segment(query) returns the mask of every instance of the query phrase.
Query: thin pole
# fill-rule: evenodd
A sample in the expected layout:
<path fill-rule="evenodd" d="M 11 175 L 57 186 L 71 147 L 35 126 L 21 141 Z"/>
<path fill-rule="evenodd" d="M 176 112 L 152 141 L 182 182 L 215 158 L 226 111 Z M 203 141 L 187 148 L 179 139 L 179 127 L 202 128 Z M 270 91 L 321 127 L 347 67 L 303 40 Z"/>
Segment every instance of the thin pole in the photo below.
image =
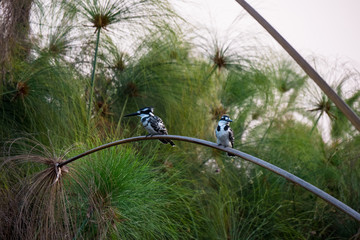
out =
<path fill-rule="evenodd" d="M 236 0 L 256 21 L 265 28 L 265 29 L 288 53 L 298 64 L 307 74 L 322 90 L 328 97 L 333 102 L 355 127 L 360 132 L 360 119 L 356 114 L 336 93 L 324 80 L 305 59 L 284 39 L 264 18 L 253 8 L 244 0 Z"/>
<path fill-rule="evenodd" d="M 133 137 L 125 139 L 119 140 L 106 144 L 100 146 L 73 157 L 63 162 L 57 164 L 57 167 L 61 167 L 67 164 L 83 157 L 92 153 L 114 146 L 126 143 L 146 140 L 161 139 L 168 139 L 189 142 L 202 145 L 220 150 L 226 152 L 233 154 L 243 159 L 265 168 L 269 170 L 302 187 L 336 207 L 356 220 L 360 222 L 360 213 L 359 213 L 347 205 L 318 188 L 313 185 L 294 175 L 272 164 L 260 159 L 253 156 L 232 148 L 226 148 L 215 143 L 200 139 L 182 136 L 174 135 L 155 135 L 153 136 L 143 136 Z"/>
<path fill-rule="evenodd" d="M 91 113 L 92 105 L 92 101 L 94 89 L 95 73 L 96 69 L 97 57 L 99 44 L 100 38 L 100 32 L 101 28 L 98 28 L 97 30 L 97 34 L 96 41 L 94 57 L 93 62 L 91 77 L 90 86 L 89 104 L 88 107 L 88 126 L 90 126 Z"/>

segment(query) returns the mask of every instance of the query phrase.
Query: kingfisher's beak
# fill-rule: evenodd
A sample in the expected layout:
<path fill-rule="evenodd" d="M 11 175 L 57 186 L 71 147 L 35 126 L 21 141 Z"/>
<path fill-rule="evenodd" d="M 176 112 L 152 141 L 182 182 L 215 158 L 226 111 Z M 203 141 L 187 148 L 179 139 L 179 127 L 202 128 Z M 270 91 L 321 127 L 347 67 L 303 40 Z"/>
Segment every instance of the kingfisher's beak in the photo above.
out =
<path fill-rule="evenodd" d="M 234 121 L 230 119 L 226 120 L 229 122 L 233 122 Z"/>
<path fill-rule="evenodd" d="M 128 114 L 123 117 L 125 117 L 136 116 L 141 114 L 137 112 L 129 114 Z"/>

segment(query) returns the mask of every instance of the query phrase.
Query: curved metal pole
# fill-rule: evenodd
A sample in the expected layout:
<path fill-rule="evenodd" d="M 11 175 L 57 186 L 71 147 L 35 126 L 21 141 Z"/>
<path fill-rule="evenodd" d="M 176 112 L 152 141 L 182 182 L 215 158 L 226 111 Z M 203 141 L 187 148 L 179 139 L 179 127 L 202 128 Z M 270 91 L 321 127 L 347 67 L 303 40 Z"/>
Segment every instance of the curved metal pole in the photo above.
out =
<path fill-rule="evenodd" d="M 241 158 L 263 167 L 279 175 L 296 184 L 301 186 L 327 202 L 331 204 L 355 219 L 360 222 L 360 213 L 359 213 L 342 202 L 325 192 L 311 184 L 296 176 L 272 164 L 248 154 L 242 152 L 238 150 L 231 148 L 226 148 L 215 143 L 200 139 L 189 137 L 174 135 L 156 135 L 152 136 L 143 136 L 133 137 L 125 139 L 119 140 L 106 144 L 100 146 L 90 150 L 78 155 L 58 164 L 57 167 L 61 167 L 69 163 L 92 153 L 114 146 L 122 144 L 127 143 L 145 140 L 162 139 L 168 139 L 189 142 L 194 143 L 213 148 L 226 152 L 231 153 Z"/>
<path fill-rule="evenodd" d="M 360 118 L 356 114 L 338 95 L 314 69 L 277 31 L 253 8 L 244 0 L 236 0 L 256 21 L 265 28 L 265 29 L 288 53 L 298 64 L 307 74 L 321 89 L 328 97 L 340 110 L 347 118 L 358 131 L 360 131 Z"/>

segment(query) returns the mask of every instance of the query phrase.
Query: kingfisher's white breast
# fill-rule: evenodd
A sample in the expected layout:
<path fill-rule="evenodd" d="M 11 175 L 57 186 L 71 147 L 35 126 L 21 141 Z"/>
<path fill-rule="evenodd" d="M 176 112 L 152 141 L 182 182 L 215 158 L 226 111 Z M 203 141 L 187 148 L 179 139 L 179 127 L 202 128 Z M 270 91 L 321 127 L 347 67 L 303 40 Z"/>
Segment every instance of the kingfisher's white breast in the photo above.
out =
<path fill-rule="evenodd" d="M 142 124 L 147 131 L 151 134 L 157 134 L 157 132 L 152 128 L 150 123 L 149 122 L 149 117 L 145 118 L 141 120 Z"/>
<path fill-rule="evenodd" d="M 216 128 L 215 134 L 216 133 L 217 140 L 217 144 L 220 144 L 227 147 L 231 147 L 232 145 L 229 138 L 229 131 L 225 131 L 224 128 L 224 126 L 221 126 L 219 132 Z"/>

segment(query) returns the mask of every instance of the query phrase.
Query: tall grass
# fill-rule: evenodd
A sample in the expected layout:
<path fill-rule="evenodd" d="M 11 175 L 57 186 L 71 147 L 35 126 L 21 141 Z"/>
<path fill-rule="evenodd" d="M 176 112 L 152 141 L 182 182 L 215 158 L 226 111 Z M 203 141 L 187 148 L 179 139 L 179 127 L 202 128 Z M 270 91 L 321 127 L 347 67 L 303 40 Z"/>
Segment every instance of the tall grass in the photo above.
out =
<path fill-rule="evenodd" d="M 78 175 L 77 186 L 73 189 L 77 194 L 76 198 L 80 205 L 76 204 L 75 208 L 82 209 L 77 217 L 83 219 L 82 227 L 77 234 L 86 238 L 106 238 L 111 237 L 131 239 L 151 239 L 155 238 L 178 239 L 188 238 L 196 232 L 196 222 L 190 217 L 193 213 L 189 209 L 190 191 L 183 188 L 172 179 L 166 179 L 160 171 L 150 167 L 154 159 L 135 155 L 133 149 L 113 148 L 108 151 L 104 151 L 76 166 Z"/>
<path fill-rule="evenodd" d="M 67 207 L 66 189 L 62 178 L 67 175 L 69 169 L 66 167 L 62 169 L 62 173 L 55 170 L 55 164 L 62 160 L 63 155 L 56 155 L 56 150 L 41 144 L 38 140 L 21 138 L 9 143 L 2 153 L 0 168 L 2 177 L 1 198 L 7 200 L 1 203 L 1 212 L 4 216 L 0 229 L 2 238 L 23 239 L 50 239 L 69 238 L 72 234 L 73 222 Z"/>
<path fill-rule="evenodd" d="M 8 157 L 3 158 L 1 162 L 2 182 L 1 194 L 7 201 L 1 203 L 1 210 L 5 219 L 1 222 L 2 237 L 6 238 L 10 236 L 25 239 L 50 239 L 115 238 L 137 239 L 141 238 L 150 239 L 156 238 L 177 239 L 191 238 L 197 235 L 197 227 L 199 219 L 190 204 L 195 193 L 181 185 L 182 180 L 177 171 L 173 171 L 170 177 L 158 167 L 153 166 L 154 156 L 136 154 L 133 148 L 113 148 L 94 155 L 72 165 L 56 170 L 56 163 L 63 161 L 64 156 L 54 156 L 56 149 L 52 150 L 34 141 L 26 141 L 27 145 L 13 141 L 10 145 L 14 152 Z M 37 144 L 30 154 L 19 154 L 17 149 L 30 147 Z"/>
<path fill-rule="evenodd" d="M 22 131 L 40 133 L 46 133 L 49 129 L 54 134 L 64 138 L 74 138 L 75 141 L 77 136 L 81 136 L 86 119 L 84 119 L 84 111 L 82 107 L 77 104 L 83 101 L 80 93 L 81 87 L 80 82 L 75 80 L 77 77 L 64 65 L 50 63 L 49 59 L 45 58 L 39 58 L 29 63 L 23 62 L 18 63 L 19 70 L 12 73 L 13 80 L 6 85 L 6 93 L 2 94 L 3 103 L 1 107 L 3 125 L 2 140 L 17 137 L 17 133 Z"/>
<path fill-rule="evenodd" d="M 327 110 L 327 99 L 309 94 L 305 75 L 286 59 L 272 55 L 268 57 L 257 53 L 256 45 L 250 55 L 237 46 L 241 40 L 223 43 L 217 39 L 199 48 L 176 21 L 176 16 L 166 1 L 105 1 L 87 0 L 82 2 L 68 1 L 40 3 L 32 22 L 31 49 L 26 58 L 12 58 L 10 71 L 3 75 L 4 83 L 0 101 L 1 141 L 32 135 L 35 139 L 23 144 L 11 140 L 11 151 L 5 146 L 0 163 L 0 218 L 0 238 L 43 239 L 308 239 L 346 239 L 358 237 L 358 225 L 350 218 L 304 190 L 262 169 L 237 158 L 230 158 L 218 152 L 186 143 L 176 143 L 177 148 L 171 148 L 156 141 L 148 141 L 105 150 L 72 163 L 59 169 L 56 164 L 80 152 L 104 143 L 146 132 L 137 119 L 124 119 L 123 115 L 145 106 L 153 106 L 156 114 L 163 119 L 170 134 L 190 136 L 215 141 L 214 130 L 221 115 L 227 113 L 235 120 L 231 125 L 235 134 L 235 148 L 264 159 L 300 177 L 322 189 L 359 211 L 358 135 L 351 126 L 344 124 L 344 117 L 331 105 Z M 359 103 L 359 93 L 356 89 L 350 93 L 345 86 L 350 78 L 358 76 L 354 73 L 343 76 L 337 90 L 355 110 Z M 332 116 L 330 141 L 323 140 L 322 115 Z M 44 9 L 51 9 L 52 19 L 47 25 L 45 20 L 50 17 Z M 94 58 L 96 44 L 98 49 L 96 62 Z M 75 145 L 71 152 L 62 150 Z M 133 39 L 131 45 L 124 39 Z"/>

